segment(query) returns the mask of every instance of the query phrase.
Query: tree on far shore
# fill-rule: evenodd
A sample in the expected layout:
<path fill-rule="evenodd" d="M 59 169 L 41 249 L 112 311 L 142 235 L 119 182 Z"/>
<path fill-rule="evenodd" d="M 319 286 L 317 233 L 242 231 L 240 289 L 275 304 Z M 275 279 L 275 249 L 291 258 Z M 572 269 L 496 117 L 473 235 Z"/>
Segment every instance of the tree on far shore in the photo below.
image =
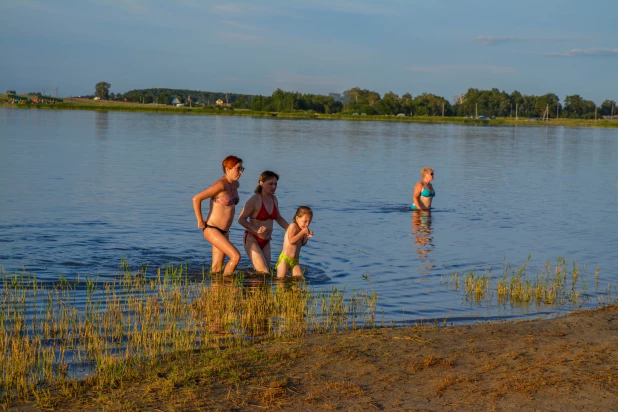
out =
<path fill-rule="evenodd" d="M 110 84 L 106 82 L 100 82 L 96 84 L 95 89 L 95 96 L 104 99 L 109 99 L 109 89 L 111 88 L 111 84 Z"/>

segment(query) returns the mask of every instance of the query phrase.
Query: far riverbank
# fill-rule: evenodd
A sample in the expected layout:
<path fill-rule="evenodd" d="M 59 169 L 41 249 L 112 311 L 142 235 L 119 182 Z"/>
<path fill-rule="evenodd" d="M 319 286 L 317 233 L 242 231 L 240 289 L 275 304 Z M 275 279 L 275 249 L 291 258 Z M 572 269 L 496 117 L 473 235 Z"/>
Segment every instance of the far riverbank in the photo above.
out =
<path fill-rule="evenodd" d="M 460 117 L 440 116 L 414 116 L 400 117 L 389 115 L 377 115 L 323 114 L 304 112 L 262 112 L 245 109 L 239 109 L 207 107 L 175 107 L 167 105 L 151 104 L 143 104 L 131 102 L 107 101 L 96 101 L 84 98 L 65 98 L 64 103 L 52 105 L 42 104 L 12 104 L 4 103 L 1 107 L 26 108 L 48 110 L 82 110 L 105 111 L 138 112 L 172 114 L 265 117 L 287 119 L 347 120 L 354 121 L 380 121 L 418 123 L 448 123 L 478 125 L 539 126 L 618 128 L 618 120 L 553 118 L 547 121 L 518 118 L 477 119 Z M 0 102 L 7 101 L 0 95 Z"/>

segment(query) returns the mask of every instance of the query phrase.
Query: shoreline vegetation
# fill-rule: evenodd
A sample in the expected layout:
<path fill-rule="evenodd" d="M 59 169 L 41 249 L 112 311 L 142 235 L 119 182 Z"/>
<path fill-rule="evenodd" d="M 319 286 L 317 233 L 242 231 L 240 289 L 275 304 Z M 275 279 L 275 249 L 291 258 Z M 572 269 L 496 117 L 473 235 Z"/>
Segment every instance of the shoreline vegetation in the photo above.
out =
<path fill-rule="evenodd" d="M 535 275 L 527 275 L 527 262 L 520 268 L 505 266 L 501 275 L 466 273 L 452 275 L 440 281 L 471 305 L 521 308 L 565 307 L 581 309 L 583 303 L 598 300 L 599 309 L 578 311 L 552 320 L 521 320 L 449 325 L 449 319 L 423 321 L 397 328 L 377 312 L 378 296 L 367 277 L 367 290 L 337 290 L 317 292 L 301 281 L 275 281 L 250 273 L 239 273 L 229 279 L 189 270 L 189 264 L 170 265 L 153 271 L 141 263 L 133 269 L 123 258 L 116 278 L 107 281 L 91 278 L 40 282 L 33 274 L 2 272 L 0 299 L 0 406 L 18 410 L 175 410 L 276 408 L 283 409 L 419 409 L 426 410 L 494 408 L 511 410 L 574 409 L 608 410 L 618 403 L 618 306 L 611 285 L 599 286 L 599 267 L 590 280 L 584 269 L 559 257 L 554 265 L 549 262 Z"/>
<path fill-rule="evenodd" d="M 55 104 L 6 104 L 6 95 L 0 95 L 0 103 L 3 103 L 2 107 L 26 108 L 48 110 L 77 110 L 100 111 L 135 112 L 170 114 L 203 115 L 242 116 L 287 119 L 349 120 L 354 121 L 378 121 L 443 124 L 447 123 L 477 125 L 538 126 L 588 127 L 609 128 L 618 128 L 618 119 L 614 120 L 599 119 L 551 118 L 544 120 L 537 118 L 514 117 L 478 118 L 447 116 L 408 116 L 382 115 L 349 114 L 343 113 L 327 114 L 308 111 L 280 112 L 269 112 L 227 107 L 178 107 L 162 104 L 146 104 L 131 102 L 100 100 L 94 100 L 86 98 L 65 98 L 63 103 Z"/>

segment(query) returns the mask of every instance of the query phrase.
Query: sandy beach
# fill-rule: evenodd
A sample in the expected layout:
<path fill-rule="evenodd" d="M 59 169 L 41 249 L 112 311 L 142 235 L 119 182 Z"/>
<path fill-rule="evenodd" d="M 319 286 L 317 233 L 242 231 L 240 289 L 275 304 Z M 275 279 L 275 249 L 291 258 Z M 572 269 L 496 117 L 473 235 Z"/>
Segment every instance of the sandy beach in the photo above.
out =
<path fill-rule="evenodd" d="M 134 378 L 113 388 L 92 388 L 85 384 L 77 385 L 73 394 L 55 394 L 38 404 L 47 406 L 43 410 L 271 410 L 513 410 L 524 411 L 615 410 L 618 403 L 618 305 L 606 308 L 574 313 L 557 319 L 476 324 L 453 326 L 431 325 L 351 331 L 342 333 L 309 336 L 285 342 L 264 342 L 241 348 L 218 348 L 201 352 L 184 353 L 157 367 L 135 372 Z M 29 404 L 11 405 L 14 410 L 42 410 L 33 402 Z"/>

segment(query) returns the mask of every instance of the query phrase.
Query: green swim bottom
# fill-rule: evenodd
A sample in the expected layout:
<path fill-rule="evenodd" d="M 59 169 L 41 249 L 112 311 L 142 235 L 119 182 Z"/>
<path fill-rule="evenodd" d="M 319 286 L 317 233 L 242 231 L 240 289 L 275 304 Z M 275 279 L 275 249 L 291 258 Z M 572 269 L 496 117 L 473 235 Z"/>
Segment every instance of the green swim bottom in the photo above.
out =
<path fill-rule="evenodd" d="M 290 270 L 299 264 L 299 259 L 297 258 L 291 258 L 286 255 L 283 253 L 281 253 L 278 259 L 275 267 L 278 267 L 282 260 L 286 265 L 289 270 Z"/>

